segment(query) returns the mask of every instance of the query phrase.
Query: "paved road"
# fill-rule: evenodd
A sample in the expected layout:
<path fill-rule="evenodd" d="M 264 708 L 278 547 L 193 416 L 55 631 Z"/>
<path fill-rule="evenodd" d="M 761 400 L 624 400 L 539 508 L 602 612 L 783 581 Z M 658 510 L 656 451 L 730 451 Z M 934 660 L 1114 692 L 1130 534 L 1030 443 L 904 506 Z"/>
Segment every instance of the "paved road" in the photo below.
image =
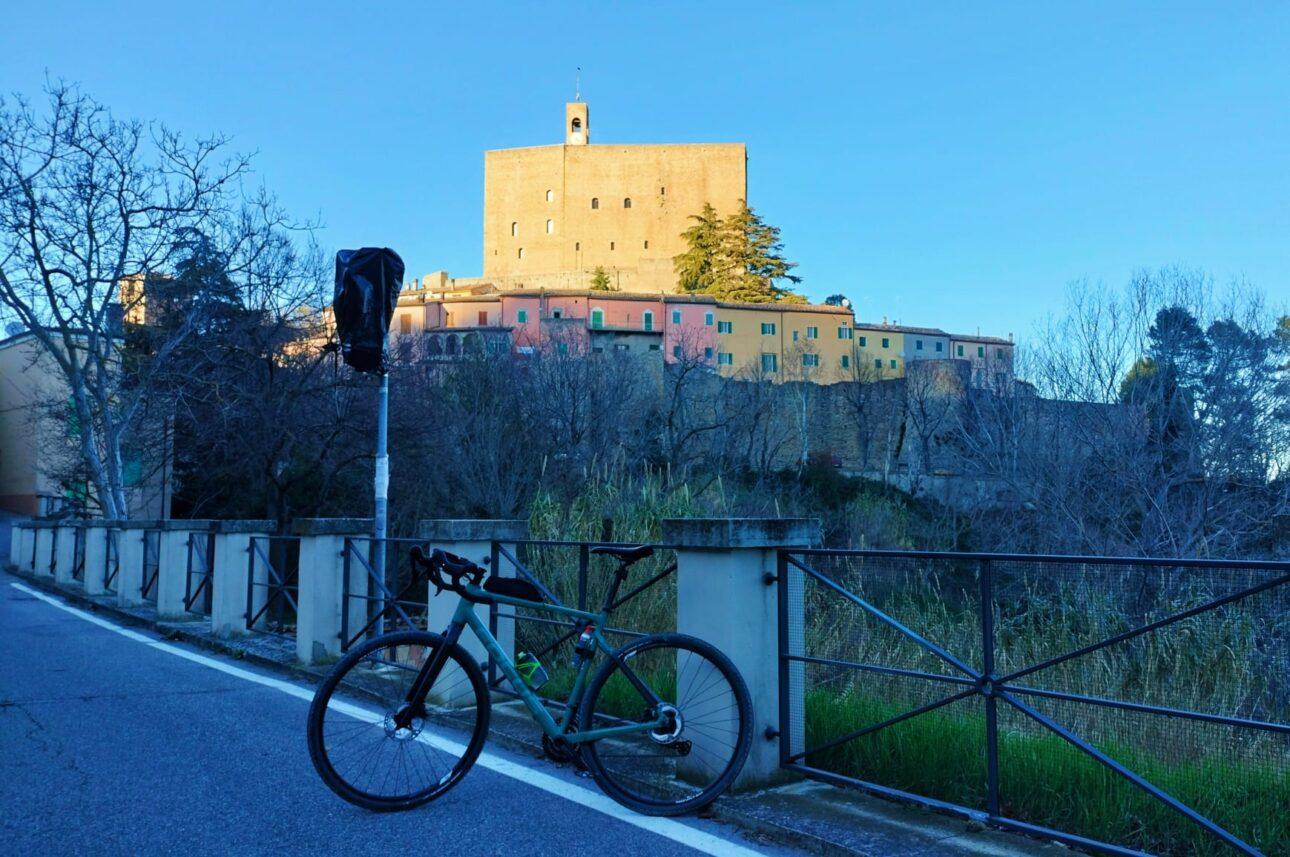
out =
<path fill-rule="evenodd" d="M 303 725 L 308 704 L 302 687 L 235 661 L 160 640 L 150 633 L 103 627 L 13 585 L 15 578 L 0 575 L 0 854 L 295 854 L 300 853 L 445 855 L 602 853 L 620 857 L 647 855 L 794 853 L 752 843 L 730 827 L 698 820 L 654 822 L 605 804 L 593 784 L 561 769 L 490 746 L 486 752 L 491 767 L 476 766 L 457 788 L 438 801 L 411 813 L 370 815 L 337 799 L 316 777 L 307 754 Z"/>

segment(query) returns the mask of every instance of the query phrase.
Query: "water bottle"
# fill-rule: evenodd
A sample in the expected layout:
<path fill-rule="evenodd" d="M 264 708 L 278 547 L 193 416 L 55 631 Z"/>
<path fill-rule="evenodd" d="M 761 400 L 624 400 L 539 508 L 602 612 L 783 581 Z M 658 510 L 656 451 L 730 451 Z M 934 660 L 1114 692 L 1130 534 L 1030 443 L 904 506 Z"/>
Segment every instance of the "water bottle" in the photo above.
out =
<path fill-rule="evenodd" d="M 549 676 L 540 661 L 533 655 L 525 651 L 521 651 L 517 655 L 515 661 L 516 670 L 524 681 L 531 689 L 536 690 L 540 688 L 549 680 Z"/>

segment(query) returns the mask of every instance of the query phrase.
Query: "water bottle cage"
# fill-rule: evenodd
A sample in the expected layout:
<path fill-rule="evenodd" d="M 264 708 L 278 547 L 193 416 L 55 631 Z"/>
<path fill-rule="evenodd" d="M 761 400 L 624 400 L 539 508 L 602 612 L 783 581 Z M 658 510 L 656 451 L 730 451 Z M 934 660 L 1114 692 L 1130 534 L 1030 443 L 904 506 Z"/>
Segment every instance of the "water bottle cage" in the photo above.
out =
<path fill-rule="evenodd" d="M 437 594 L 446 590 L 454 592 L 464 597 L 469 597 L 464 587 L 464 582 L 478 587 L 486 574 L 486 570 L 467 559 L 435 548 L 427 559 L 420 545 L 412 548 L 410 555 L 411 562 L 414 573 L 424 573 L 428 581 L 434 585 Z"/>

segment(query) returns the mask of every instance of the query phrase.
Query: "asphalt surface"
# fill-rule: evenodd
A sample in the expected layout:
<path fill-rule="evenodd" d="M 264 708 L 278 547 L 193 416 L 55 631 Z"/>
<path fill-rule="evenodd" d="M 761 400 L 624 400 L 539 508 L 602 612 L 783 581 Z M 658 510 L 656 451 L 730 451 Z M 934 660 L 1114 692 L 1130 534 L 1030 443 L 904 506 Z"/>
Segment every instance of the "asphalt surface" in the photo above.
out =
<path fill-rule="evenodd" d="M 0 573 L 0 854 L 345 854 L 515 855 L 589 853 L 656 857 L 714 852 L 797 853 L 752 842 L 732 827 L 697 819 L 683 819 L 667 836 L 553 792 L 529 783 L 558 777 L 557 791 L 574 787 L 595 806 L 600 796 L 593 783 L 554 766 L 489 745 L 493 769 L 476 766 L 452 792 L 423 808 L 402 814 L 371 814 L 341 801 L 318 779 L 308 758 L 304 728 L 308 702 L 282 689 L 212 668 L 203 658 L 280 683 L 283 679 L 233 660 L 173 643 L 158 649 L 153 633 L 130 629 L 149 640 L 132 639 L 60 609 L 12 585 L 17 579 Z M 515 777 L 497 771 L 518 764 Z"/>

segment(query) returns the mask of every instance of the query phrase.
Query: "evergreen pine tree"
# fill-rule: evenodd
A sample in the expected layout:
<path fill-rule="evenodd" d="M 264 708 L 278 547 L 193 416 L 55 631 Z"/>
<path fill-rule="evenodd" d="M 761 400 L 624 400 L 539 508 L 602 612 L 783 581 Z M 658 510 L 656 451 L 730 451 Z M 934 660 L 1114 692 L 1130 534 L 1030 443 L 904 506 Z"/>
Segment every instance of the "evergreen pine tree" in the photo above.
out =
<path fill-rule="evenodd" d="M 741 199 L 739 210 L 721 220 L 711 205 L 706 203 L 701 214 L 691 217 L 696 223 L 682 235 L 690 249 L 674 258 L 680 291 L 709 294 L 722 300 L 751 303 L 804 302 L 804 298 L 780 286 L 778 280 L 800 283 L 800 278 L 790 274 L 796 264 L 785 259 L 778 228 L 768 224 Z"/>
<path fill-rule="evenodd" d="M 715 284 L 716 276 L 713 265 L 721 242 L 723 223 L 717 212 L 710 203 L 705 203 L 701 213 L 690 217 L 696 223 L 681 234 L 689 249 L 673 258 L 680 291 L 687 293 L 708 293 Z"/>

